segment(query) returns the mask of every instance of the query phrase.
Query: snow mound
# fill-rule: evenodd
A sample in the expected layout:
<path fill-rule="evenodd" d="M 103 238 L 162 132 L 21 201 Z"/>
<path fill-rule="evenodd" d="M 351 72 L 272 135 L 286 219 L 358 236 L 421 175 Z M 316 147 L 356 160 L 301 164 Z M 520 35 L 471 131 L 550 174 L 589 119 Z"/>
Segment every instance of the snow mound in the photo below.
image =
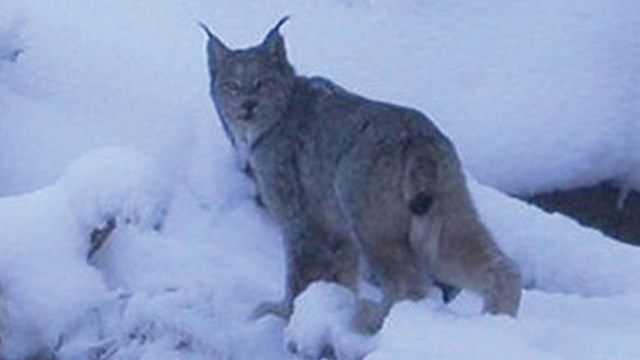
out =
<path fill-rule="evenodd" d="M 517 319 L 502 316 L 470 315 L 469 304 L 456 304 L 446 309 L 428 302 L 406 302 L 396 305 L 392 310 L 380 335 L 380 346 L 367 360 L 418 359 L 437 359 L 441 360 L 458 359 L 480 360 L 485 359 L 507 360 L 514 359 L 589 359 L 632 359 L 638 356 L 636 325 L 634 320 L 640 313 L 637 296 L 605 298 L 585 298 L 576 296 L 556 295 L 527 290 L 524 294 L 522 309 Z M 465 303 L 463 297 L 455 302 Z"/>
<path fill-rule="evenodd" d="M 336 284 L 323 282 L 317 282 L 312 284 L 301 294 L 295 299 L 293 316 L 285 330 L 285 343 L 289 351 L 304 359 L 320 359 L 322 355 L 331 352 L 339 359 L 347 360 L 356 359 L 361 359 L 375 346 L 372 338 L 355 333 L 351 328 L 351 322 L 354 316 L 357 302 L 353 293 L 348 289 Z"/>
<path fill-rule="evenodd" d="M 551 292 L 579 294 L 585 296 L 605 296 L 640 293 L 640 277 L 628 275 L 640 273 L 640 248 L 614 241 L 595 230 L 583 227 L 575 221 L 561 214 L 549 214 L 533 206 L 471 181 L 470 185 L 471 193 L 479 213 L 501 248 L 520 265 L 526 287 L 540 289 Z"/>
<path fill-rule="evenodd" d="M 512 335 L 515 321 L 506 317 L 477 317 L 465 318 L 437 309 L 430 303 L 421 302 L 415 303 L 408 302 L 395 305 L 386 321 L 380 336 L 381 340 L 380 348 L 366 360 L 434 358 L 439 360 L 456 359 L 507 359 L 520 358 L 520 354 L 535 354 L 543 358 L 544 353 L 535 351 L 534 347 L 529 346 L 516 336 Z M 536 357 L 523 357 L 523 359 L 532 359 Z"/>
<path fill-rule="evenodd" d="M 170 289 L 161 293 L 153 294 L 138 293 L 129 295 L 123 302 L 120 315 L 110 314 L 111 326 L 105 326 L 105 337 L 111 339 L 109 346 L 116 359 L 181 359 L 187 357 L 191 359 L 229 359 L 229 340 L 223 330 L 228 327 L 216 314 L 209 295 L 183 289 Z"/>
<path fill-rule="evenodd" d="M 153 159 L 134 149 L 119 147 L 110 147 L 91 152 L 72 163 L 59 181 L 59 185 L 63 188 L 73 215 L 85 229 L 94 229 L 112 217 L 120 222 L 134 224 L 142 228 L 160 227 L 166 214 L 172 195 L 171 183 L 161 167 Z"/>
<path fill-rule="evenodd" d="M 87 155 L 72 165 L 58 183 L 33 193 L 0 199 L 0 218 L 3 225 L 0 230 L 0 286 L 2 297 L 2 355 L 11 359 L 20 358 L 43 349 L 60 349 L 74 333 L 96 334 L 92 319 L 104 303 L 117 300 L 118 295 L 107 288 L 99 271 L 87 264 L 87 256 L 89 249 L 89 230 L 102 225 L 106 216 L 129 220 L 133 227 L 142 229 L 161 220 L 170 200 L 170 186 L 156 169 L 151 160 L 134 150 L 113 148 L 98 151 Z"/>
<path fill-rule="evenodd" d="M 0 286 L 2 293 L 5 332 L 1 336 L 3 341 L 2 354 L 10 359 L 21 358 L 42 348 L 55 349 L 63 335 L 78 321 L 90 313 L 95 304 L 109 295 L 97 270 L 89 266 L 86 261 L 89 240 L 85 233 L 78 231 L 78 224 L 66 205 L 66 198 L 60 188 L 53 186 L 31 194 L 0 199 L 0 218 L 3 225 L 0 231 L 0 246 L 3 250 L 0 256 Z"/>

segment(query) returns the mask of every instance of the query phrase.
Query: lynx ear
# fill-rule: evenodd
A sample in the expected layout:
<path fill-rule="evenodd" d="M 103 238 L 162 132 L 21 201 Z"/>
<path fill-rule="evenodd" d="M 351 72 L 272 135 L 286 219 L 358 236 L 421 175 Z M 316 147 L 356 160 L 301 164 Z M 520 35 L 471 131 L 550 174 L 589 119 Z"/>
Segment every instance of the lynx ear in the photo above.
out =
<path fill-rule="evenodd" d="M 212 77 L 216 75 L 217 66 L 221 60 L 229 56 L 232 51 L 216 36 L 213 33 L 203 22 L 198 22 L 199 26 L 203 29 L 206 34 L 208 38 L 207 47 L 208 64 Z"/>
<path fill-rule="evenodd" d="M 284 39 L 279 31 L 280 27 L 284 24 L 289 20 L 289 16 L 285 16 L 277 23 L 275 27 L 271 29 L 263 41 L 260 47 L 264 49 L 279 62 L 286 62 L 286 52 L 285 48 Z"/>

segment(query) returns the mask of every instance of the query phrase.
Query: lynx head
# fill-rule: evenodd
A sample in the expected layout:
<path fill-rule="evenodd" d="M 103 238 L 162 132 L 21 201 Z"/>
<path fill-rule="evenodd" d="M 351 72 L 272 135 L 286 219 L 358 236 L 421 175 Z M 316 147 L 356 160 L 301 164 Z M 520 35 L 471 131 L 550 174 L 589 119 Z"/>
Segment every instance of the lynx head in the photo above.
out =
<path fill-rule="evenodd" d="M 205 26 L 201 24 L 208 36 L 207 53 L 211 84 L 211 95 L 223 126 L 233 145 L 242 153 L 246 153 L 253 142 L 282 119 L 288 107 L 295 77 L 294 70 L 287 60 L 283 38 L 278 30 L 289 18 L 285 17 L 268 33 L 261 44 L 247 49 L 235 50 L 230 49 Z"/>

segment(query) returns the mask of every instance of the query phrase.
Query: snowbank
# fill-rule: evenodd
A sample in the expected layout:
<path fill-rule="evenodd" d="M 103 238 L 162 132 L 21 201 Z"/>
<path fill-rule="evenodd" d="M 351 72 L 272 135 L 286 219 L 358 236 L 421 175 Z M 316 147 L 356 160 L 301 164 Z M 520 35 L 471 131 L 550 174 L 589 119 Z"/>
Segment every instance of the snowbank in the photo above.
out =
<path fill-rule="evenodd" d="M 526 286 L 554 293 L 568 293 L 586 296 L 605 296 L 640 293 L 640 278 L 628 275 L 640 272 L 640 248 L 612 240 L 596 230 L 584 227 L 568 217 L 558 214 L 549 214 L 535 207 L 504 195 L 492 189 L 471 183 L 472 195 L 481 216 L 504 251 L 515 260 L 521 268 Z"/>
<path fill-rule="evenodd" d="M 133 227 L 141 230 L 150 229 L 163 222 L 171 197 L 171 186 L 151 159 L 131 149 L 111 148 L 88 154 L 74 163 L 58 183 L 29 194 L 0 199 L 0 218 L 3 225 L 0 229 L 0 286 L 2 290 L 3 312 L 2 353 L 9 358 L 20 358 L 43 348 L 60 350 L 65 344 L 69 335 L 79 331 L 97 334 L 99 330 L 92 328 L 92 317 L 99 316 L 101 303 L 109 300 L 116 301 L 118 294 L 108 290 L 98 270 L 87 263 L 91 231 L 102 226 L 108 218 L 115 218 L 119 227 Z"/>
<path fill-rule="evenodd" d="M 382 340 L 378 350 L 366 358 L 370 360 L 413 359 L 431 358 L 445 360 L 452 359 L 551 359 L 634 359 L 640 354 L 637 345 L 637 325 L 634 320 L 640 313 L 637 296 L 591 299 L 573 296 L 562 296 L 531 291 L 526 293 L 521 312 L 517 320 L 505 317 L 491 317 L 474 315 L 465 310 L 466 305 L 458 304 L 455 310 L 443 309 L 430 303 L 404 303 L 394 307 L 380 336 Z M 473 303 L 472 299 L 463 298 L 457 301 Z"/>
<path fill-rule="evenodd" d="M 140 152 L 125 148 L 105 148 L 83 156 L 71 164 L 57 184 L 64 189 L 69 207 L 75 219 L 86 229 L 92 230 L 110 218 L 114 218 L 118 223 L 135 225 L 144 228 L 160 228 L 169 207 L 169 202 L 172 197 L 172 184 L 157 163 Z"/>

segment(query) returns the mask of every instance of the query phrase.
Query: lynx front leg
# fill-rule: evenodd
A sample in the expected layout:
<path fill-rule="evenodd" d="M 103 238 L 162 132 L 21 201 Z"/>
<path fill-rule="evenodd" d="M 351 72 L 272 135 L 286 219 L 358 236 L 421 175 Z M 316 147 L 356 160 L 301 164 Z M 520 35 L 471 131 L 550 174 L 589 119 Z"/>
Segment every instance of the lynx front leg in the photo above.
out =
<path fill-rule="evenodd" d="M 296 297 L 301 293 L 313 282 L 322 281 L 337 283 L 351 290 L 355 290 L 358 277 L 358 258 L 356 246 L 351 239 L 330 234 L 317 227 L 310 227 L 296 236 L 292 235 L 285 237 L 286 279 L 285 297 L 281 302 L 266 302 L 260 305 L 254 313 L 254 319 L 268 314 L 272 314 L 287 319 L 291 316 L 293 309 L 293 303 Z"/>
<path fill-rule="evenodd" d="M 352 242 L 348 239 L 323 235 L 322 232 L 310 232 L 318 236 L 298 238 L 289 246 L 287 284 L 287 294 L 284 301 L 290 317 L 285 333 L 286 348 L 292 353 L 307 359 L 330 359 L 335 358 L 347 360 L 352 358 L 344 355 L 344 344 L 332 338 L 335 329 L 347 330 L 341 320 L 351 318 L 351 310 L 355 304 L 356 284 L 358 277 L 358 259 L 356 249 Z M 308 314 L 324 314 L 321 317 Z"/>

